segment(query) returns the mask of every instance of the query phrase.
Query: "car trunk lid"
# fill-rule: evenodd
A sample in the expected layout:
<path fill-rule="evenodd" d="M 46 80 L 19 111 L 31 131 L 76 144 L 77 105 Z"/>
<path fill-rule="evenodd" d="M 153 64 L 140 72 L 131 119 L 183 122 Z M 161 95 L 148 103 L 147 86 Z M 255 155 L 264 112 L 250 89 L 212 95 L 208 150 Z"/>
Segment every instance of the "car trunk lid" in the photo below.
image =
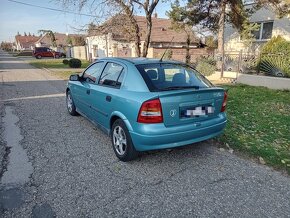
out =
<path fill-rule="evenodd" d="M 215 87 L 212 88 L 196 89 L 179 90 L 159 92 L 159 98 L 162 106 L 164 126 L 169 126 L 182 125 L 186 124 L 199 122 L 211 119 L 217 117 L 221 110 L 222 105 L 224 96 L 224 89 Z"/>

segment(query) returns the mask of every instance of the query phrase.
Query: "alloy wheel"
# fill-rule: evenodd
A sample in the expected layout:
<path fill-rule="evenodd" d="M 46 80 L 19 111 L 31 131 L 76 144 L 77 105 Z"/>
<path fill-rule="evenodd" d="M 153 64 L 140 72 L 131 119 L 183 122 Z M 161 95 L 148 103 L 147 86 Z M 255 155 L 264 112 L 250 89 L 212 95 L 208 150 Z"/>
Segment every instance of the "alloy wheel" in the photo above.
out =
<path fill-rule="evenodd" d="M 72 112 L 73 106 L 73 102 L 70 94 L 68 92 L 67 97 L 67 107 L 69 112 Z"/>
<path fill-rule="evenodd" d="M 127 142 L 126 135 L 122 127 L 120 126 L 116 126 L 113 131 L 113 141 L 114 147 L 116 151 L 119 155 L 124 155 L 126 151 L 127 147 Z"/>

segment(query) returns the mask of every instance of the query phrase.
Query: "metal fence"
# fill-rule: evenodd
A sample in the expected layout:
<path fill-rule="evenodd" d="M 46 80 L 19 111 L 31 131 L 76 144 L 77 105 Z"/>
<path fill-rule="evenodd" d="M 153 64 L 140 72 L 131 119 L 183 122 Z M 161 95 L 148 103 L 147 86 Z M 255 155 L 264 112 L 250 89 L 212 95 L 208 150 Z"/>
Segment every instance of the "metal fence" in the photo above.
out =
<path fill-rule="evenodd" d="M 239 73 L 246 74 L 252 74 L 272 76 L 281 77 L 290 77 L 290 57 L 286 56 L 282 54 L 278 54 L 264 53 L 256 54 L 237 52 L 225 52 L 223 65 L 223 69 L 222 76 L 226 77 L 229 75 L 233 76 L 234 75 L 238 76 Z"/>

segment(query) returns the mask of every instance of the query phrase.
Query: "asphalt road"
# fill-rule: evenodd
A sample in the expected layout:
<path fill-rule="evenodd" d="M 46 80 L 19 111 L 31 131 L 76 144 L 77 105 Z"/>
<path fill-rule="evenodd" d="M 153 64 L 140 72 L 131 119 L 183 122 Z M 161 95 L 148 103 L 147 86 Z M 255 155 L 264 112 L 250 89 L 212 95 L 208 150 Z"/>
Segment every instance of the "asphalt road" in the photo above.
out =
<path fill-rule="evenodd" d="M 226 151 L 222 151 L 213 145 L 213 141 L 208 141 L 176 149 L 150 152 L 144 154 L 138 159 L 129 163 L 124 163 L 117 160 L 112 150 L 109 137 L 81 116 L 72 117 L 66 112 L 64 92 L 66 82 L 55 78 L 44 71 L 33 67 L 27 64 L 22 60 L 11 57 L 4 52 L 0 52 L 0 103 L 1 123 L 0 160 L 2 164 L 0 171 L 0 217 L 158 217 L 290 217 L 290 178 L 265 166 L 241 158 Z"/>

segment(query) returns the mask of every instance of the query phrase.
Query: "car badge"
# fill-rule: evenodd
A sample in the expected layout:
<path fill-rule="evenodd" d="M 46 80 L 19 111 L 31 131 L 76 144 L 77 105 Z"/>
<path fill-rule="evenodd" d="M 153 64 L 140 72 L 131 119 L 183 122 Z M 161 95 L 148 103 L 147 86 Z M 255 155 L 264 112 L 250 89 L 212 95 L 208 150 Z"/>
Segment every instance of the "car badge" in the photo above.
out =
<path fill-rule="evenodd" d="M 172 109 L 174 110 L 170 110 L 170 116 L 173 117 L 175 116 L 177 112 L 176 109 Z"/>

